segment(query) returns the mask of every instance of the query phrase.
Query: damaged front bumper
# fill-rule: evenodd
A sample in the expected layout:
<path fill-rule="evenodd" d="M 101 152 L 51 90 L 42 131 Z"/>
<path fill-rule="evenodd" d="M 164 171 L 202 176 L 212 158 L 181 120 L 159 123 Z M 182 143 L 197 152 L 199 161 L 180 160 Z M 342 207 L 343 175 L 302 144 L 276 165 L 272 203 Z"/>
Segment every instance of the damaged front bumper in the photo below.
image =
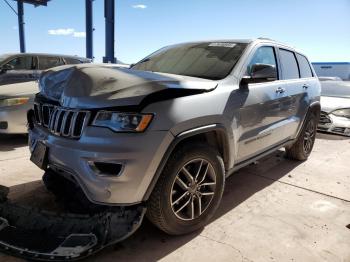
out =
<path fill-rule="evenodd" d="M 318 130 L 321 131 L 340 135 L 349 136 L 350 136 L 350 119 L 345 117 L 340 117 L 335 115 L 331 113 L 321 112 L 320 119 L 318 126 Z"/>
<path fill-rule="evenodd" d="M 141 224 L 146 210 L 146 208 L 141 205 L 130 207 L 108 207 L 103 211 L 93 214 L 77 214 L 66 212 L 62 213 L 58 213 L 17 205 L 6 199 L 6 196 L 2 192 L 0 207 L 0 251 L 12 255 L 32 260 L 51 261 L 68 261 L 80 259 L 88 256 L 100 250 L 109 245 L 114 244 L 126 238 L 135 232 Z"/>

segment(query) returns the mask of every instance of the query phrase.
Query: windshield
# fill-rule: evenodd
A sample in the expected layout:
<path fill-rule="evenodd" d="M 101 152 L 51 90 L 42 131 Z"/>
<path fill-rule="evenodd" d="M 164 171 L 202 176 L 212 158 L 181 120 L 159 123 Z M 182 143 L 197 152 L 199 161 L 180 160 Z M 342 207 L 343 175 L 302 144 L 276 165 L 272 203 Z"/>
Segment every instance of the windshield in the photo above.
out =
<path fill-rule="evenodd" d="M 323 81 L 325 82 L 321 82 L 322 88 L 321 95 L 323 96 L 342 97 L 350 98 L 350 81 Z"/>
<path fill-rule="evenodd" d="M 230 73 L 242 54 L 247 44 L 243 43 L 223 42 L 205 42 L 207 43 L 184 44 L 176 45 L 163 48 L 152 54 L 139 62 L 132 67 L 132 69 L 166 73 L 196 77 L 215 80 L 223 79 Z"/>

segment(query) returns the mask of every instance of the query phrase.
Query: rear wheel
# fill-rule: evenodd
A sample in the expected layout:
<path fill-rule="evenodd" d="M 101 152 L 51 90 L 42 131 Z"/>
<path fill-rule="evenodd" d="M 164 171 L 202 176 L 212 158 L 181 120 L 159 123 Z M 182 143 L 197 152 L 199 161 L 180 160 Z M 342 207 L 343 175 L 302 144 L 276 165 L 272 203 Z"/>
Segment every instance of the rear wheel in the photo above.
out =
<path fill-rule="evenodd" d="M 205 226 L 214 214 L 220 202 L 224 188 L 224 171 L 223 162 L 217 151 L 209 146 L 197 144 L 192 144 L 181 148 L 171 156 L 159 179 L 155 188 L 148 202 L 148 209 L 147 216 L 152 223 L 167 233 L 176 235 L 189 233 Z"/>
<path fill-rule="evenodd" d="M 317 127 L 317 120 L 316 116 L 312 113 L 308 116 L 307 121 L 302 130 L 297 140 L 290 148 L 286 148 L 286 157 L 294 160 L 298 160 L 302 161 L 307 159 L 309 156 L 313 148 L 315 140 Z"/>

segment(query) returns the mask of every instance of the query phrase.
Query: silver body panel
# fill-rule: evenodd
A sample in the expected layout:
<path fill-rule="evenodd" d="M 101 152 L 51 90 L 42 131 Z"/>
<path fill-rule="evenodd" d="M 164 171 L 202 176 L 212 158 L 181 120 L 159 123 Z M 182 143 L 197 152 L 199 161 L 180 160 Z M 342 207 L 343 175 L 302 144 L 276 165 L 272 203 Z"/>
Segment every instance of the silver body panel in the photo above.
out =
<path fill-rule="evenodd" d="M 224 127 L 230 153 L 226 170 L 231 170 L 234 166 L 286 142 L 296 138 L 311 104 L 318 102 L 320 97 L 320 85 L 317 77 L 275 81 L 250 85 L 245 89 L 240 88 L 239 83 L 252 56 L 259 47 L 265 45 L 292 49 L 273 41 L 265 40 L 257 40 L 250 43 L 231 73 L 223 80 L 215 81 L 190 77 L 122 69 L 99 69 L 92 66 L 66 67 L 56 68 L 51 76 L 66 70 L 67 74 L 61 80 L 68 84 L 62 84 L 62 96 L 54 98 L 64 107 L 87 109 L 104 109 L 113 106 L 137 106 L 143 104 L 141 112 L 154 114 L 153 121 L 144 133 L 116 133 L 106 128 L 87 126 L 78 141 L 53 135 L 46 129 L 36 125 L 30 132 L 31 151 L 37 141 L 41 141 L 49 147 L 49 165 L 58 166 L 65 173 L 69 173 L 74 176 L 92 202 L 111 204 L 134 204 L 142 201 L 161 162 L 171 143 L 179 136 L 205 126 L 218 125 Z M 90 168 L 86 162 L 93 159 L 123 163 L 123 170 L 118 176 L 112 177 L 101 176 Z M 172 89 L 184 95 L 151 101 L 145 105 L 145 100 L 154 99 L 154 93 L 161 92 L 168 94 Z M 279 87 L 283 87 L 287 90 L 283 94 L 276 92 Z"/>

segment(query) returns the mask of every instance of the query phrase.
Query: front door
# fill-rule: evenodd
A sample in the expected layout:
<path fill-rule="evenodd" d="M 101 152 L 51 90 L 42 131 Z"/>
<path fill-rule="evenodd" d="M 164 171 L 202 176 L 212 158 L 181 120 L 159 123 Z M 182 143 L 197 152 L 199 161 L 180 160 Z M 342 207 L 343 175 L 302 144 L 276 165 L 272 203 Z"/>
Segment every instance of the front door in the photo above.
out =
<path fill-rule="evenodd" d="M 240 88 L 239 92 L 246 92 L 246 99 L 239 111 L 239 120 L 240 126 L 238 142 L 237 163 L 248 159 L 280 143 L 283 136 L 278 134 L 284 115 L 281 109 L 282 106 L 289 102 L 286 96 L 286 90 L 283 85 L 283 81 L 280 81 L 280 77 L 278 74 L 278 79 L 274 81 L 259 83 L 251 83 L 246 90 Z M 278 68 L 276 49 L 271 46 L 262 46 L 257 49 L 247 67 L 247 75 L 249 75 L 251 65 L 260 63 L 272 65 Z"/>
<path fill-rule="evenodd" d="M 0 85 L 16 84 L 17 83 L 33 81 L 37 79 L 35 75 L 35 59 L 31 56 L 19 56 L 9 61 L 5 66 L 7 69 L 6 71 L 2 72 Z"/>

